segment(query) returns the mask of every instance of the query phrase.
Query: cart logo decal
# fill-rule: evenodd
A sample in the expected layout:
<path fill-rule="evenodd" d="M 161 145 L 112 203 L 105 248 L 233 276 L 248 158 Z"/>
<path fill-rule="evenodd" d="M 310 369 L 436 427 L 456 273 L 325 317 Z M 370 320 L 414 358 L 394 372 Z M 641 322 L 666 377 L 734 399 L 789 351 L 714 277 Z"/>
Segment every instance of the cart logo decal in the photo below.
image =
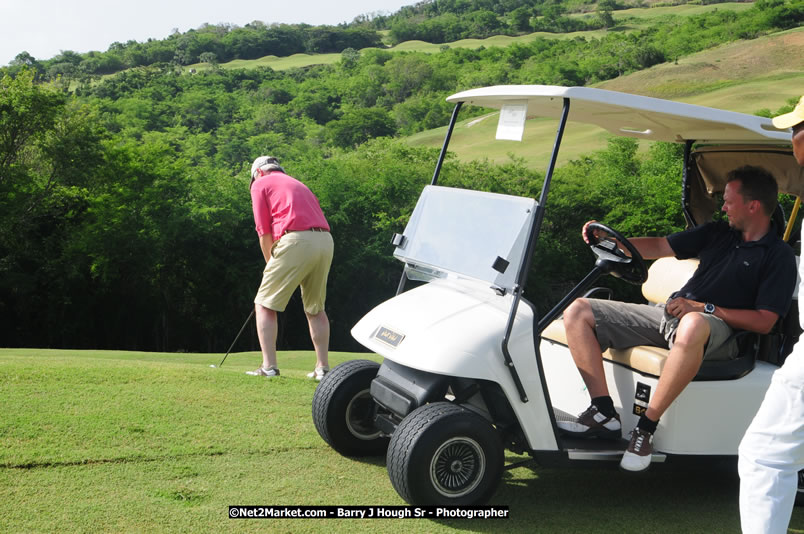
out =
<path fill-rule="evenodd" d="M 386 344 L 396 348 L 403 340 L 405 336 L 401 334 L 395 332 L 385 327 L 381 326 L 380 325 L 373 335 L 373 337 L 382 342 Z"/>
<path fill-rule="evenodd" d="M 647 410 L 649 404 L 650 398 L 651 386 L 637 381 L 635 397 L 633 408 L 633 414 L 639 416 L 643 415 Z"/>

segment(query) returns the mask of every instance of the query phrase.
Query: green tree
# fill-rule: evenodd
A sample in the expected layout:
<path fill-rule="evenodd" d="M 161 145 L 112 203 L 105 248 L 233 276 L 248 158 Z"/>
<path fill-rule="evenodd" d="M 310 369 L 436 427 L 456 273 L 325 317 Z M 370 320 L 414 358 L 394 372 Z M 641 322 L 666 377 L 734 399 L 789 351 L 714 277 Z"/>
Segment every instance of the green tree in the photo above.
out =
<path fill-rule="evenodd" d="M 387 90 L 393 103 L 401 102 L 418 90 L 424 88 L 433 76 L 433 69 L 427 58 L 420 54 L 406 54 L 396 56 L 386 63 L 385 67 L 388 77 Z"/>
<path fill-rule="evenodd" d="M 329 141 L 335 146 L 346 148 L 354 147 L 367 141 L 372 138 L 390 136 L 394 135 L 396 128 L 395 122 L 388 112 L 381 108 L 359 108 L 346 111 L 340 119 L 328 123 L 326 127 Z"/>
<path fill-rule="evenodd" d="M 44 73 L 44 68 L 41 62 L 39 61 L 26 51 L 24 51 L 17 55 L 10 63 L 11 68 L 7 72 L 15 77 L 23 69 L 27 69 L 32 70 L 35 74 L 35 78 L 40 78 Z"/>
<path fill-rule="evenodd" d="M 213 52 L 202 52 L 199 57 L 200 62 L 207 63 L 214 67 L 218 65 L 218 60 L 217 55 Z"/>
<path fill-rule="evenodd" d="M 616 23 L 612 15 L 611 10 L 601 8 L 599 4 L 596 13 L 603 28 L 610 28 L 615 27 Z"/>
<path fill-rule="evenodd" d="M 34 71 L 24 68 L 16 77 L 5 75 L 0 82 L 0 185 L 7 185 L 17 177 L 27 175 L 33 162 L 25 157 L 39 138 L 43 136 L 53 127 L 65 102 L 64 95 L 46 87 L 34 84 Z"/>
<path fill-rule="evenodd" d="M 527 32 L 531 30 L 530 19 L 533 14 L 532 9 L 526 6 L 521 6 L 513 10 L 509 15 L 509 23 L 512 29 L 517 32 Z"/>
<path fill-rule="evenodd" d="M 291 109 L 295 110 L 298 114 L 309 118 L 320 124 L 325 124 L 333 120 L 337 117 L 337 109 L 335 105 L 336 96 L 324 90 L 314 89 L 309 89 L 301 92 L 294 98 L 290 105 Z"/>
<path fill-rule="evenodd" d="M 86 215 L 90 196 L 104 177 L 106 160 L 103 145 L 106 136 L 94 111 L 75 102 L 68 102 L 64 95 L 48 87 L 33 83 L 33 73 L 25 68 L 16 78 L 5 76 L 0 82 L 0 259 L 0 322 L 9 326 L 5 334 L 18 333 L 13 343 L 46 346 L 64 343 L 72 328 L 78 326 L 72 321 L 92 305 L 85 303 L 73 309 L 71 304 L 89 294 L 80 274 L 81 261 L 70 253 L 70 240 Z"/>
<path fill-rule="evenodd" d="M 348 70 L 352 69 L 357 66 L 358 62 L 360 58 L 360 52 L 355 49 L 350 47 L 345 49 L 341 54 L 341 66 Z"/>

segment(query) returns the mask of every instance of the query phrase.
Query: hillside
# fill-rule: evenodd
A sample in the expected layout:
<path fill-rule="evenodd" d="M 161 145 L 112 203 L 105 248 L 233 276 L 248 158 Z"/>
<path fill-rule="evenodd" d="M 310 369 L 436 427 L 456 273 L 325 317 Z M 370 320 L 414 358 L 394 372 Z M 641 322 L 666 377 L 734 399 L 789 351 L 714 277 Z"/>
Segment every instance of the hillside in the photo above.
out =
<path fill-rule="evenodd" d="M 595 85 L 601 88 L 635 94 L 675 100 L 688 103 L 753 114 L 763 109 L 776 110 L 789 99 L 800 96 L 804 85 L 804 27 L 749 41 L 739 41 L 692 55 L 672 63 L 667 63 Z M 546 167 L 549 156 L 548 148 L 555 135 L 555 121 L 540 119 L 529 120 L 523 142 L 495 141 L 494 134 L 497 124 L 497 113 L 491 113 L 482 120 L 475 118 L 462 121 L 457 125 L 450 146 L 459 159 L 466 161 L 486 157 L 494 163 L 503 163 L 509 159 L 509 154 L 523 158 L 530 167 L 540 170 Z M 560 162 L 576 159 L 582 154 L 606 147 L 607 134 L 596 128 L 568 129 L 560 151 Z M 414 146 L 440 147 L 447 128 L 439 128 L 410 136 L 407 141 Z"/>
<path fill-rule="evenodd" d="M 606 29 L 597 30 L 554 33 L 541 31 L 519 36 L 497 35 L 483 39 L 463 39 L 443 44 L 430 43 L 418 40 L 407 41 L 383 49 L 392 52 L 412 52 L 437 53 L 445 47 L 473 49 L 495 47 L 505 47 L 515 43 L 524 44 L 539 38 L 558 39 L 599 38 L 606 34 Z M 751 8 L 753 3 L 741 2 L 728 2 L 719 4 L 701 5 L 690 4 L 671 6 L 633 8 L 613 12 L 613 18 L 617 25 L 611 28 L 612 32 L 630 32 L 647 27 L 658 19 L 664 17 L 689 17 L 719 11 L 729 11 L 740 12 Z M 267 67 L 278 70 L 336 63 L 341 59 L 341 53 L 327 54 L 296 54 L 286 57 L 280 57 L 273 55 L 251 60 L 235 60 L 218 64 L 216 67 L 227 69 Z M 195 63 L 184 68 L 185 72 L 192 70 L 201 71 L 214 67 L 208 63 Z M 575 17 L 590 17 L 589 13 L 570 16 Z M 365 47 L 362 52 L 370 49 Z"/>
<path fill-rule="evenodd" d="M 604 82 L 598 87 L 613 90 L 668 99 L 702 98 L 701 103 L 708 100 L 707 93 L 765 80 L 769 81 L 798 80 L 804 70 L 804 29 L 796 29 L 749 41 L 744 41 L 727 44 L 681 59 L 673 63 L 660 64 L 624 77 Z M 718 106 L 737 111 L 754 112 L 757 99 L 773 98 L 772 93 L 761 96 L 753 94 L 742 99 L 743 104 L 736 103 Z M 781 90 L 779 85 L 774 84 L 762 93 L 771 93 L 770 89 Z M 793 91 L 793 97 L 799 93 L 798 89 Z"/>

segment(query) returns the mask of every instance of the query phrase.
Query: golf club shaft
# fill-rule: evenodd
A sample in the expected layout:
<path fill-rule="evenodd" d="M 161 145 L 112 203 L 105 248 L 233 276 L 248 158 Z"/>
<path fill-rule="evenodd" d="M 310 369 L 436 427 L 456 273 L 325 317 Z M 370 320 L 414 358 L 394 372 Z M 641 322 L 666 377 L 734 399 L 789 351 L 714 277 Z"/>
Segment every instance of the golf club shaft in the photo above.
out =
<path fill-rule="evenodd" d="M 256 309 L 252 308 L 251 312 L 244 323 L 237 335 L 218 366 L 218 367 L 222 366 L 225 360 L 238 340 L 240 336 L 251 319 L 255 315 L 255 310 Z"/>

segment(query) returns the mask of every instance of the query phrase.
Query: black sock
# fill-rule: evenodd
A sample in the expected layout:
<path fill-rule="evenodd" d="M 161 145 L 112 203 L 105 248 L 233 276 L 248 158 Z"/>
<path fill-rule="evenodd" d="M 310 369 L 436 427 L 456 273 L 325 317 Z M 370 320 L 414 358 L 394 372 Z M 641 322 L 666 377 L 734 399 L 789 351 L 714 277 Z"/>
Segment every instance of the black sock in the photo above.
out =
<path fill-rule="evenodd" d="M 644 414 L 641 415 L 637 425 L 637 427 L 649 432 L 652 434 L 655 434 L 658 423 L 658 419 L 657 421 L 653 421 Z"/>
<path fill-rule="evenodd" d="M 598 411 L 602 414 L 607 417 L 614 417 L 617 413 L 614 407 L 612 399 L 610 396 L 602 396 L 591 399 L 591 403 L 598 409 Z"/>

